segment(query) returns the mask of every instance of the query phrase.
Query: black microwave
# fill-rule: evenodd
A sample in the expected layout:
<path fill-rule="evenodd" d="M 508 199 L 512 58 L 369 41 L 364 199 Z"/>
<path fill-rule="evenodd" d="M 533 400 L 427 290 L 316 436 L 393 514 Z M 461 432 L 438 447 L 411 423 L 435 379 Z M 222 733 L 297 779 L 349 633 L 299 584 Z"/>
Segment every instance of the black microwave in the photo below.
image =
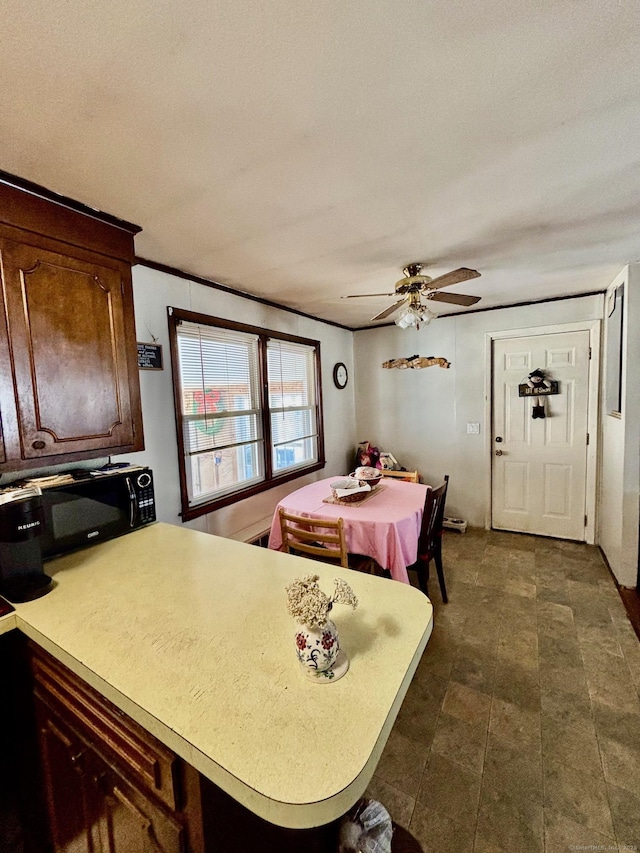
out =
<path fill-rule="evenodd" d="M 42 554 L 45 559 L 122 535 L 156 520 L 155 503 L 152 472 L 149 468 L 132 466 L 122 470 L 103 472 L 92 472 L 82 479 L 64 477 L 48 485 L 42 485 L 43 529 L 41 540 Z"/>

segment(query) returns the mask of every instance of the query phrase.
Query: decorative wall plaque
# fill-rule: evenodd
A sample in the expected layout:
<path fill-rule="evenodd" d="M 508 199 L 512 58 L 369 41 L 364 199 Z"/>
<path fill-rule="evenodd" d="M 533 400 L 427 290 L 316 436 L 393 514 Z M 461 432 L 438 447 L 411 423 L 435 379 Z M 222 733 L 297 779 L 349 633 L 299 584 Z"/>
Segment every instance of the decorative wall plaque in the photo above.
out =
<path fill-rule="evenodd" d="M 550 386 L 542 386 L 532 387 L 525 383 L 519 385 L 519 397 L 552 395 L 556 395 L 560 393 L 559 388 L 559 381 L 548 380 Z"/>

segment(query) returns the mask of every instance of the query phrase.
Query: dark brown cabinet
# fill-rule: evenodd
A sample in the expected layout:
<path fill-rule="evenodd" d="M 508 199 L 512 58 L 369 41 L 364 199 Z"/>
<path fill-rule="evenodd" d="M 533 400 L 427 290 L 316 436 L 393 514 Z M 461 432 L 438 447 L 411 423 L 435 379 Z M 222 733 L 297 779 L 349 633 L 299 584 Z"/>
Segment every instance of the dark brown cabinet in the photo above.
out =
<path fill-rule="evenodd" d="M 2 284 L 0 304 L 0 469 L 20 469 L 143 449 L 143 443 L 131 278 L 134 227 L 118 227 L 0 183 L 0 257 Z"/>
<path fill-rule="evenodd" d="M 91 771 L 87 764 L 87 749 L 84 743 L 41 703 L 36 702 L 37 709 L 43 770 L 48 799 L 51 836 L 55 849 L 69 853 L 93 853 L 97 848 L 96 829 L 98 817 L 97 799 L 94 795 L 95 784 L 91 777 Z"/>
<path fill-rule="evenodd" d="M 202 820 L 198 774 L 149 734 L 60 664 L 40 651 L 32 654 L 36 717 L 52 844 L 55 853 L 202 853 Z"/>
<path fill-rule="evenodd" d="M 337 848 L 338 821 L 317 828 L 298 830 L 279 827 L 258 817 L 203 776 L 76 675 L 33 643 L 29 643 L 29 658 L 42 782 L 47 803 L 45 820 L 52 843 L 51 853 L 244 853 L 255 850 L 264 853 L 333 853 Z"/>
<path fill-rule="evenodd" d="M 106 770 L 103 776 L 98 781 L 98 826 L 100 841 L 100 849 L 106 853 L 148 853 L 183 853 L 185 849 L 185 832 L 180 822 L 154 805 L 152 801 L 116 772 Z"/>
<path fill-rule="evenodd" d="M 38 700 L 36 706 L 39 723 L 44 775 L 48 801 L 51 833 L 54 850 L 71 853 L 182 853 L 185 849 L 185 832 L 180 822 L 154 802 L 152 798 L 111 767 L 99 754 L 65 725 L 62 719 Z"/>

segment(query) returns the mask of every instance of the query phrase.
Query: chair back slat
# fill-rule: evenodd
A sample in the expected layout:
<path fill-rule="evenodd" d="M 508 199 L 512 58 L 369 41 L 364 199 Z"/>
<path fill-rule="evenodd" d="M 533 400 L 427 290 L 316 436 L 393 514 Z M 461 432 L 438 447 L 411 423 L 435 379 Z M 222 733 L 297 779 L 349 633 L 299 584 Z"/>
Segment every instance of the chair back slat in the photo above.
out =
<path fill-rule="evenodd" d="M 381 473 L 383 477 L 397 478 L 407 482 L 420 483 L 420 476 L 418 471 L 399 471 L 395 470 L 381 469 Z"/>
<path fill-rule="evenodd" d="M 283 548 L 286 552 L 299 554 L 326 561 L 335 561 L 345 568 L 349 567 L 343 519 L 334 520 L 310 518 L 287 513 L 281 506 L 279 514 Z"/>
<path fill-rule="evenodd" d="M 423 514 L 418 546 L 418 555 L 425 555 L 433 552 L 436 546 L 437 539 L 442 535 L 444 514 L 449 475 L 445 475 L 443 485 L 436 489 L 428 487 Z"/>

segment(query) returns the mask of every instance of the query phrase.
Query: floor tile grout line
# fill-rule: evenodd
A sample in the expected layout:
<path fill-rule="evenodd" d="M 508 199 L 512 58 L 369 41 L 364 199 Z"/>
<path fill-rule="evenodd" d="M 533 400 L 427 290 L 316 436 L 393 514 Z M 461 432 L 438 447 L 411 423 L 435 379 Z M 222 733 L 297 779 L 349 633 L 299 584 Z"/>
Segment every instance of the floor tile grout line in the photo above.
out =
<path fill-rule="evenodd" d="M 418 803 L 418 796 L 422 787 L 422 782 L 429 765 L 429 761 L 433 751 L 432 749 L 433 737 L 432 738 L 427 755 L 427 757 L 420 778 L 417 788 L 416 795 L 414 799 L 413 807 L 411 810 L 411 815 L 409 821 L 410 826 Z M 446 687 L 442 699 L 440 703 L 434 727 L 434 733 L 435 733 L 442 711 L 442 706 L 444 702 L 444 697 L 446 694 Z M 434 609 L 434 629 L 435 627 L 435 607 Z M 447 679 L 448 684 L 449 679 Z"/>
<path fill-rule="evenodd" d="M 584 711 L 596 738 L 600 777 L 605 785 L 607 806 L 611 820 L 610 830 L 617 846 L 621 845 L 613 818 L 613 804 L 604 772 L 605 761 L 603 743 L 607 730 L 596 725 L 596 697 L 587 680 L 586 640 L 592 642 L 599 636 L 597 630 L 589 631 L 591 621 L 595 630 L 602 621 L 605 607 L 607 618 L 603 626 L 613 635 L 606 642 L 605 652 L 610 656 L 612 648 L 618 648 L 617 660 L 624 658 L 623 670 L 630 678 L 629 684 L 635 684 L 624 633 L 617 620 L 611 597 L 604 593 L 598 605 L 598 589 L 606 589 L 599 574 L 601 559 L 596 561 L 590 551 L 585 563 L 585 579 L 580 575 L 583 551 L 560 543 L 545 543 L 544 548 L 530 547 L 518 549 L 519 540 L 507 533 L 503 539 L 490 538 L 489 532 L 482 532 L 463 543 L 458 533 L 454 558 L 445 562 L 445 575 L 449 564 L 451 590 L 459 590 L 459 607 L 455 610 L 437 600 L 434 606 L 434 622 L 443 628 L 439 639 L 446 653 L 442 658 L 434 657 L 424 673 L 429 677 L 429 669 L 442 673 L 444 692 L 435 714 L 434 732 L 443 719 L 446 696 L 454 683 L 485 694 L 489 683 L 491 700 L 488 722 L 483 732 L 482 760 L 474 825 L 466 831 L 474 833 L 470 839 L 472 848 L 478 843 L 482 799 L 488 790 L 487 764 L 491 739 L 491 712 L 495 698 L 538 713 L 537 725 L 533 730 L 527 726 L 533 737 L 539 737 L 542 811 L 542 836 L 535 842 L 545 850 L 554 848 L 555 828 L 551 837 L 547 831 L 548 816 L 554 811 L 566 821 L 576 820 L 576 816 L 551 801 L 550 777 L 544 770 L 546 762 L 553 758 L 553 750 L 544 757 L 543 740 L 545 729 L 543 710 L 543 692 L 553 691 L 559 704 L 547 707 L 553 718 L 561 711 L 566 717 L 575 691 L 584 696 Z M 502 616 L 512 604 L 526 614 L 532 611 L 531 627 L 535 626 L 537 667 L 532 666 L 533 656 L 526 653 L 526 641 L 520 642 L 521 656 L 526 654 L 526 663 L 519 663 L 518 651 L 504 642 L 501 648 L 499 642 L 509 635 L 509 626 L 503 622 Z M 579 666 L 583 676 L 574 683 L 561 681 L 555 676 L 555 688 L 548 680 L 558 655 L 573 654 L 571 645 L 577 654 L 572 665 L 570 657 L 565 658 L 567 666 Z M 418 797 L 430 763 L 435 755 L 432 739 L 427 751 L 416 794 L 406 805 L 411 805 L 410 822 L 416 819 Z M 522 668 L 522 683 L 512 690 L 504 673 L 501 686 L 498 681 L 503 661 Z M 474 626 L 473 632 L 469 620 L 482 618 L 484 604 L 491 605 L 500 623 L 494 633 L 491 627 Z M 559 763 L 575 773 L 583 763 L 576 748 L 560 755 Z M 471 633 L 473 637 L 470 643 L 458 642 L 449 657 L 447 643 L 457 634 L 465 636 Z M 504 588 L 500 589 L 500 577 L 505 575 L 512 579 L 507 604 L 501 604 L 501 594 L 507 602 Z M 481 566 L 492 564 L 485 561 L 488 545 L 492 546 L 491 558 L 498 568 L 483 575 Z M 519 575 L 518 553 L 532 552 L 534 556 L 519 562 L 528 564 Z M 546 668 L 541 666 L 541 639 L 549 637 L 549 643 L 545 643 Z M 456 557 L 464 563 L 463 576 L 455 578 Z M 585 832 L 592 820 L 585 814 L 577 821 Z M 482 655 L 495 659 L 497 666 L 485 668 Z M 518 629 L 518 612 L 510 617 L 514 630 Z M 472 561 L 479 567 L 475 572 L 468 571 Z M 480 750 L 480 741 L 476 738 L 474 750 Z M 484 838 L 483 843 L 495 843 L 495 839 Z M 563 637 L 572 644 L 563 648 Z M 455 604 L 456 596 L 450 594 L 450 601 Z M 464 658 L 473 658 L 475 650 L 478 654 L 475 661 Z M 447 819 L 456 824 L 457 816 Z M 439 796 L 446 795 L 446 781 L 445 787 Z M 471 770 L 465 763 L 460 768 Z M 480 605 L 473 599 L 483 599 Z M 490 585 L 477 584 L 483 580 Z M 513 803 L 517 810 L 518 798 Z M 518 729 L 509 729 L 512 735 Z M 446 809 L 441 815 L 449 816 Z"/>
<path fill-rule="evenodd" d="M 452 683 L 458 683 L 453 678 L 453 674 L 455 670 L 455 665 L 461 654 L 460 648 L 458 648 L 447 680 L 447 684 L 436 718 L 435 731 L 444 713 L 443 708 L 446 697 L 449 687 Z M 421 789 L 423 780 L 429 766 L 430 760 L 432 756 L 438 754 L 433 752 L 433 742 L 432 742 L 421 778 L 418 791 Z M 476 810 L 472 846 L 475 847 L 475 842 L 479 815 L 480 797 L 479 795 Z M 484 767 L 484 763 L 486 752 L 486 747 L 488 736 L 488 722 L 487 724 L 487 731 L 485 734 L 485 744 L 483 758 L 483 770 L 481 774 L 481 786 Z M 459 765 L 462 769 L 469 770 L 469 768 Z M 445 603 L 440 603 L 440 607 L 446 607 Z M 417 796 L 413 810 L 414 811 L 417 804 Z M 451 760 L 455 765 L 458 762 Z M 465 626 L 467 620 L 465 618 Z"/>
<path fill-rule="evenodd" d="M 595 715 L 594 718 L 594 726 L 596 733 L 596 737 L 602 770 L 607 802 L 609 809 L 614 836 L 616 843 L 619 846 L 625 843 L 625 842 L 619 839 L 613 810 L 609 787 L 609 783 L 606 777 L 604 756 L 601 744 L 601 739 L 596 725 L 595 727 Z M 591 701 L 592 715 L 593 713 L 593 701 Z"/>
<path fill-rule="evenodd" d="M 485 735 L 485 742 L 481 777 L 480 782 L 480 787 L 478 799 L 478 803 L 476 809 L 476 817 L 474 829 L 473 844 L 473 848 L 475 849 L 478 832 L 479 821 L 483 790 L 485 783 L 485 772 L 488 749 L 489 737 L 491 721 L 491 704 L 490 709 L 489 718 Z"/>
<path fill-rule="evenodd" d="M 540 665 L 540 649 L 539 645 L 540 631 L 538 592 L 539 587 L 538 580 L 538 574 L 536 574 L 536 593 L 535 604 L 536 626 L 538 670 L 539 713 L 540 747 L 540 765 L 542 797 L 542 850 L 546 853 L 547 845 L 547 822 L 544 762 L 543 716 L 542 701 L 542 687 Z"/>
<path fill-rule="evenodd" d="M 587 681 L 587 688 L 589 695 L 589 700 L 590 718 L 593 724 L 595 734 L 598 747 L 598 753 L 600 761 L 600 765 L 612 827 L 614 835 L 613 839 L 617 846 L 621 843 L 618 839 L 613 816 L 608 784 L 605 776 L 603 755 L 595 719 L 594 708 L 594 701 Z M 546 775 L 544 771 L 544 756 L 543 759 L 543 780 L 544 828 L 545 849 L 546 851 L 547 838 L 546 825 L 547 809 L 552 809 L 552 803 L 547 804 L 547 790 Z M 576 626 L 576 638 L 583 668 L 585 671 L 585 679 L 587 667 L 583 651 L 583 644 L 580 639 L 580 633 Z M 570 588 L 569 595 L 573 617 L 574 627 L 576 624 L 575 613 L 574 606 L 576 596 L 572 597 Z"/>

